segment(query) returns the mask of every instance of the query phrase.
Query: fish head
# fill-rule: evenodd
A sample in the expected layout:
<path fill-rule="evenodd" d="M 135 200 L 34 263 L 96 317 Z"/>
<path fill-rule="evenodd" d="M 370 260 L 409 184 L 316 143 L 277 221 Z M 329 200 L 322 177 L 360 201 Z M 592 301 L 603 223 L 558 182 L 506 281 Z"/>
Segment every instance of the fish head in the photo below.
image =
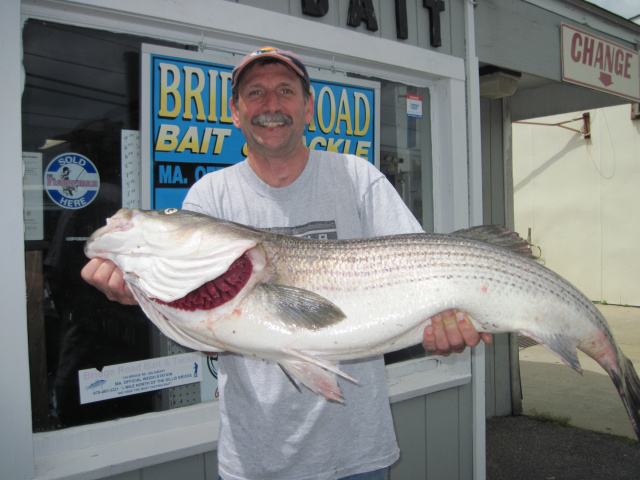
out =
<path fill-rule="evenodd" d="M 122 209 L 107 220 L 107 224 L 93 233 L 85 245 L 85 254 L 90 258 L 99 257 L 113 261 L 123 272 L 126 281 L 137 287 L 148 297 L 166 302 L 170 302 L 183 297 L 188 293 L 225 273 L 234 262 L 247 252 L 250 256 L 254 271 L 258 272 L 266 266 L 266 259 L 260 248 L 254 248 L 261 242 L 261 232 L 191 211 L 170 208 L 163 210 Z"/>

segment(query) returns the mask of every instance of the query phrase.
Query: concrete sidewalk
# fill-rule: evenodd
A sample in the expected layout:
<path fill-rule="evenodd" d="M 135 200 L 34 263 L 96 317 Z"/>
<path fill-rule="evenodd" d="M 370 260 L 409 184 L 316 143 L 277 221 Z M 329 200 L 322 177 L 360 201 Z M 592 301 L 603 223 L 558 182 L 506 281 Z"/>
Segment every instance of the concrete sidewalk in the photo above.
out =
<path fill-rule="evenodd" d="M 542 346 L 537 345 L 520 351 L 520 360 L 523 401 L 523 414 L 530 415 L 537 413 L 547 413 L 555 416 L 568 418 L 571 425 L 591 430 L 637 439 L 620 398 L 610 378 L 593 359 L 578 351 L 580 361 L 584 371 L 582 376 L 567 366 L 557 357 Z M 640 308 L 609 305 L 598 305 L 610 326 L 620 348 L 640 373 Z"/>
<path fill-rule="evenodd" d="M 579 356 L 584 372 L 582 376 L 568 367 L 552 353 L 539 345 L 519 351 L 523 397 L 523 415 L 488 419 L 487 424 L 487 480 L 566 479 L 640 479 L 640 446 L 619 396 L 609 377 L 595 361 L 580 352 Z M 608 322 L 621 349 L 640 373 L 640 308 L 603 305 L 598 305 Z M 568 424 L 537 420 L 542 416 L 564 419 Z"/>

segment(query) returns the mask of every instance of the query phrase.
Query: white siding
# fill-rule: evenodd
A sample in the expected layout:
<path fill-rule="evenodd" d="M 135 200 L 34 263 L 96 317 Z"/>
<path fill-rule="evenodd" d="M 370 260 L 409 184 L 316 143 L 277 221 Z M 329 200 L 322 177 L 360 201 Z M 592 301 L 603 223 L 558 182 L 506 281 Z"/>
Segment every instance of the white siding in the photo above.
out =
<path fill-rule="evenodd" d="M 543 263 L 572 282 L 592 300 L 619 304 L 640 305 L 640 292 L 637 287 L 640 258 L 636 253 L 637 240 L 640 233 L 637 210 L 640 200 L 640 156 L 640 120 L 631 120 L 629 104 L 590 111 L 592 132 L 590 140 L 583 138 L 581 134 L 558 127 L 522 124 L 513 124 L 514 150 L 514 185 L 516 229 L 525 234 L 532 228 L 532 242 L 541 247 Z M 536 122 L 553 124 L 581 117 L 581 111 L 551 117 L 537 118 Z M 580 129 L 582 121 L 565 125 Z"/>

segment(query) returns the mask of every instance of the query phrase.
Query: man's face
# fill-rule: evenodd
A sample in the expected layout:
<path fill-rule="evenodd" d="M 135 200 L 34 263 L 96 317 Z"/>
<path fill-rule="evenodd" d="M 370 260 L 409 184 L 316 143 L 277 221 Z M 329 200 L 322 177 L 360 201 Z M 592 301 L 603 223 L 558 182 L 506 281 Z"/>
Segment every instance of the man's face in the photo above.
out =
<path fill-rule="evenodd" d="M 243 75 L 238 86 L 238 98 L 237 107 L 232 101 L 230 105 L 234 125 L 242 130 L 250 150 L 258 154 L 270 157 L 286 158 L 302 147 L 302 139 L 305 125 L 313 120 L 313 97 L 304 102 L 304 89 L 301 78 L 289 67 L 279 62 L 251 66 Z"/>

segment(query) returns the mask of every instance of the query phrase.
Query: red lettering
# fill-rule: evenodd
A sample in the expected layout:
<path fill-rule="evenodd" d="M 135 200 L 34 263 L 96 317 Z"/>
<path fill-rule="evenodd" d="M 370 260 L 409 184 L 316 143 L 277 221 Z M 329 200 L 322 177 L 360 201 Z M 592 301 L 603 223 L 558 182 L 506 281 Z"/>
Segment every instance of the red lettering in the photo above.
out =
<path fill-rule="evenodd" d="M 623 65 L 622 63 L 624 55 L 622 51 L 623 50 L 618 49 L 616 52 L 615 57 L 615 74 L 619 76 L 623 75 Z"/>
<path fill-rule="evenodd" d="M 582 63 L 586 65 L 592 66 L 594 45 L 595 43 L 593 39 L 586 37 L 584 42 L 583 59 Z"/>
<path fill-rule="evenodd" d="M 571 49 L 571 59 L 576 63 L 580 61 L 581 57 L 581 51 L 577 47 L 582 47 L 582 38 L 579 33 L 574 33 L 572 38 Z"/>
<path fill-rule="evenodd" d="M 604 65 L 603 69 L 611 73 L 613 72 L 613 53 L 614 53 L 610 45 L 606 45 L 606 47 L 604 57 Z"/>
<path fill-rule="evenodd" d="M 632 55 L 631 53 L 627 52 L 625 58 L 624 77 L 630 79 L 631 77 L 629 70 L 631 66 L 630 62 Z"/>
<path fill-rule="evenodd" d="M 598 67 L 598 65 L 601 70 L 603 69 L 603 44 L 599 41 L 598 46 L 596 52 L 595 60 L 593 66 Z"/>

